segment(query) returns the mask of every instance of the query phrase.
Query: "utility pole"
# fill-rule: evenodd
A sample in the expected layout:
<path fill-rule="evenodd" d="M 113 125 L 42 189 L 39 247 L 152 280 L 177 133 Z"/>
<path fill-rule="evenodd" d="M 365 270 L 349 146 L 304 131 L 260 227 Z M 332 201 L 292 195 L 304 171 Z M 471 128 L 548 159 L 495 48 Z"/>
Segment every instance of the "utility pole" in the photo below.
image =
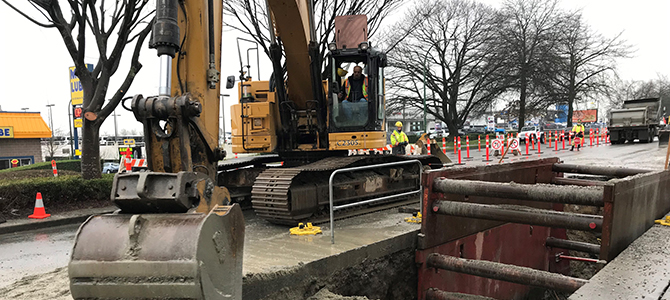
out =
<path fill-rule="evenodd" d="M 67 105 L 68 113 L 68 126 L 70 137 L 70 158 L 71 160 L 74 156 L 74 145 L 75 141 L 73 138 L 73 131 L 72 133 L 73 122 L 72 118 L 73 108 L 71 102 L 72 102 L 70 99 L 68 106 Z"/>

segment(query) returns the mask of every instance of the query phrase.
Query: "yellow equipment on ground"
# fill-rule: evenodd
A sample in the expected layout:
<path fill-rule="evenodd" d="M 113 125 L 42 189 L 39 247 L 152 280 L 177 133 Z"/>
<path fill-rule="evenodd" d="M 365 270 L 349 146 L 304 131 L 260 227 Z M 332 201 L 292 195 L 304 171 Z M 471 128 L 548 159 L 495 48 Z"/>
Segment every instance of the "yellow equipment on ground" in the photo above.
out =
<path fill-rule="evenodd" d="M 321 228 L 317 226 L 313 226 L 312 223 L 307 223 L 306 225 L 303 223 L 299 223 L 297 227 L 294 227 L 290 229 L 290 234 L 293 235 L 300 235 L 298 236 L 306 235 L 314 235 L 322 233 L 322 232 Z"/>
<path fill-rule="evenodd" d="M 412 217 L 404 218 L 405 222 L 411 223 L 415 223 L 420 224 L 422 220 L 422 216 L 421 212 L 417 212 L 415 215 L 414 213 Z"/>

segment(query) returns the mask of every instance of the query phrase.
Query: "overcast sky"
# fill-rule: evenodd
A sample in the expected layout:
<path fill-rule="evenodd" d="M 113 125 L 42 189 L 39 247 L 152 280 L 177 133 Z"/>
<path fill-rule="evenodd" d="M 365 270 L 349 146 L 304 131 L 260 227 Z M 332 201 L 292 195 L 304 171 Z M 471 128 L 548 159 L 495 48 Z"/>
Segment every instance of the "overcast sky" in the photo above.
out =
<path fill-rule="evenodd" d="M 47 103 L 56 104 L 53 108 L 54 128 L 68 133 L 68 103 L 70 99 L 68 69 L 73 64 L 56 29 L 38 27 L 22 17 L 0 2 L 0 38 L 4 46 L 0 48 L 0 89 L 2 93 L 0 107 L 5 111 L 19 111 L 23 108 L 42 113 L 43 118 L 49 123 Z M 564 10 L 582 9 L 584 18 L 595 30 L 609 38 L 623 31 L 622 38 L 628 41 L 634 51 L 634 58 L 620 60 L 617 67 L 621 79 L 647 80 L 657 78 L 657 74 L 670 75 L 669 41 L 670 31 L 670 18 L 666 17 L 670 9 L 670 0 L 642 0 L 633 2 L 621 0 L 562 0 L 561 5 Z M 157 94 L 158 82 L 158 60 L 154 51 L 145 47 L 140 60 L 144 65 L 126 96 L 137 94 L 150 95 Z M 232 75 L 238 76 L 239 64 L 235 38 L 239 35 L 234 32 L 225 32 L 223 36 L 222 63 L 222 78 Z M 118 106 L 118 129 L 135 129 L 141 132 L 141 125 L 130 113 Z M 229 106 L 237 99 L 237 89 L 224 90 L 220 93 L 232 95 L 226 99 L 226 131 L 230 130 Z M 269 62 L 261 52 L 261 80 L 267 80 L 269 74 Z M 102 127 L 101 133 L 115 134 L 113 118 L 109 118 Z M 125 75 L 125 70 L 118 73 L 109 90 L 115 92 Z M 97 63 L 97 56 L 87 54 L 87 63 Z M 497 7 L 502 0 L 482 0 Z M 402 11 L 392 13 L 393 20 L 402 15 Z M 255 71 L 255 60 L 251 64 Z M 378 35 L 374 39 L 384 38 Z"/>

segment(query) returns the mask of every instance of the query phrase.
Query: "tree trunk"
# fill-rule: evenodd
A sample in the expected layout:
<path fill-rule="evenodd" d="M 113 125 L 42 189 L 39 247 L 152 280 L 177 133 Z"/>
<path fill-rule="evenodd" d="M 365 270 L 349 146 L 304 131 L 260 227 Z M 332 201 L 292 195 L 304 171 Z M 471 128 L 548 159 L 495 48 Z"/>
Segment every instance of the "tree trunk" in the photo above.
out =
<path fill-rule="evenodd" d="M 518 128 L 518 132 L 521 132 L 522 127 L 526 126 L 525 125 L 525 108 L 527 93 L 527 78 L 523 72 L 521 76 L 520 81 L 520 92 L 519 107 Z"/>
<path fill-rule="evenodd" d="M 81 166 L 82 174 L 83 179 L 90 179 L 101 178 L 100 150 L 99 143 L 99 130 L 101 122 L 94 121 L 90 121 L 84 118 L 84 123 L 82 137 L 83 141 L 82 146 Z"/>
<path fill-rule="evenodd" d="M 571 128 L 573 124 L 572 123 L 572 118 L 574 110 L 574 103 L 576 98 L 575 85 L 575 72 L 571 71 L 569 84 L 567 101 L 568 106 L 567 123 L 568 128 Z"/>
<path fill-rule="evenodd" d="M 568 104 L 567 123 L 567 127 L 570 128 L 572 127 L 572 119 L 574 108 L 574 101 L 568 100 Z"/>
<path fill-rule="evenodd" d="M 455 120 L 451 119 L 447 121 L 447 126 L 449 130 L 449 135 L 450 137 L 454 137 L 458 136 L 458 122 Z"/>

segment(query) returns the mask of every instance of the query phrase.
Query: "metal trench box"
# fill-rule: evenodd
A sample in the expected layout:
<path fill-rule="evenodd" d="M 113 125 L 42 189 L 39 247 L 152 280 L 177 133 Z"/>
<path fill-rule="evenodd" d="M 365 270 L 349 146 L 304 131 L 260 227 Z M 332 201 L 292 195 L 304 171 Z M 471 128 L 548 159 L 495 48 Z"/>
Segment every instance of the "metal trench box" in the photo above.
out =
<path fill-rule="evenodd" d="M 601 233 L 600 260 L 610 261 L 654 224 L 654 220 L 660 218 L 670 210 L 670 172 L 561 164 L 558 158 L 542 159 L 490 166 L 449 168 L 424 172 L 422 182 L 424 187 L 422 204 L 423 219 L 417 245 L 416 260 L 418 267 L 418 299 L 443 299 L 445 293 L 460 293 L 484 296 L 499 299 L 526 299 L 535 291 L 531 285 L 540 286 L 529 281 L 525 284 L 511 283 L 515 280 L 497 280 L 429 266 L 427 260 L 431 254 L 436 253 L 448 257 L 462 258 L 474 262 L 484 260 L 561 274 L 569 274 L 568 260 L 556 261 L 556 253 L 567 253 L 568 249 L 547 246 L 547 240 L 567 239 L 566 228 Z M 590 203 L 602 207 L 602 216 L 593 216 L 563 212 L 564 203 L 583 205 Z M 531 218 L 521 218 L 515 215 L 501 217 L 481 212 L 493 208 L 502 211 L 513 206 L 526 206 Z M 518 191 L 509 191 L 499 187 L 479 188 L 479 183 L 513 183 L 510 188 L 526 187 L 528 191 L 517 197 L 512 196 Z M 563 178 L 564 173 L 584 174 L 606 176 L 613 179 L 603 181 Z M 458 184 L 458 180 L 475 180 L 479 190 L 464 182 L 465 189 L 445 190 L 447 181 Z M 451 203 L 459 208 L 446 214 L 443 209 Z M 594 199 L 594 190 L 599 194 L 602 198 Z M 546 191 L 548 197 L 540 197 Z M 566 281 L 575 281 L 570 276 Z M 555 196 L 550 190 L 558 191 Z"/>

